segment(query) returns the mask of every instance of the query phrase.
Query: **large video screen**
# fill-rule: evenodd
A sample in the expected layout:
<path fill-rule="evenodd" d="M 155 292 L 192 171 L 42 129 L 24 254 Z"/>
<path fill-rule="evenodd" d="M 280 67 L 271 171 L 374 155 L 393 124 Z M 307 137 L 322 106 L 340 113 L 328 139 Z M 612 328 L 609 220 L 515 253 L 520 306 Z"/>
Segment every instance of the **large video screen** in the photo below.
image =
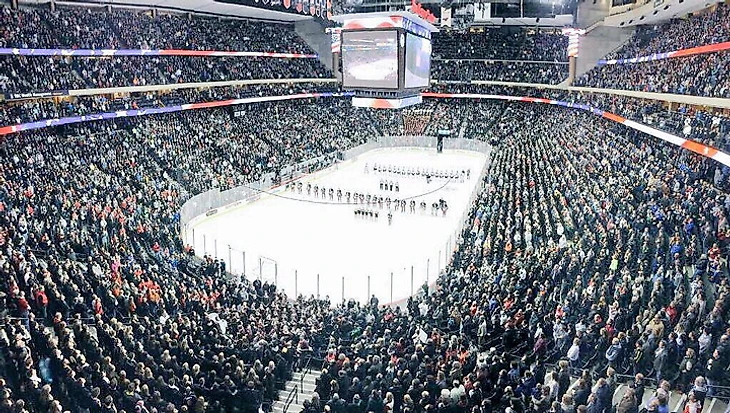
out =
<path fill-rule="evenodd" d="M 343 70 L 343 88 L 371 88 L 398 89 L 398 34 L 396 30 L 382 31 L 365 31 L 343 32 L 341 51 Z"/>
<path fill-rule="evenodd" d="M 428 87 L 430 78 L 431 51 L 431 41 L 407 32 L 406 39 L 405 64 L 405 82 L 404 87 L 409 88 Z"/>

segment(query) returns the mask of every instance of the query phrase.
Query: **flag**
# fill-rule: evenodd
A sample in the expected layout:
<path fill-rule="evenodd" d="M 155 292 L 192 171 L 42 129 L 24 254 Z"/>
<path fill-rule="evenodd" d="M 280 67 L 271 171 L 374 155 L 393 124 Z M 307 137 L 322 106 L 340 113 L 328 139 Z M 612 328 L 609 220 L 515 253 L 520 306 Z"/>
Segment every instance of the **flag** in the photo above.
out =
<path fill-rule="evenodd" d="M 295 7 L 297 11 L 301 13 L 303 10 L 303 0 L 296 0 L 296 7 Z"/>
<path fill-rule="evenodd" d="M 336 30 L 332 30 L 331 33 L 331 49 L 332 53 L 340 53 L 341 49 L 341 36 L 340 32 Z"/>
<path fill-rule="evenodd" d="M 291 6 L 291 0 L 283 0 L 283 4 L 286 9 L 289 9 Z"/>

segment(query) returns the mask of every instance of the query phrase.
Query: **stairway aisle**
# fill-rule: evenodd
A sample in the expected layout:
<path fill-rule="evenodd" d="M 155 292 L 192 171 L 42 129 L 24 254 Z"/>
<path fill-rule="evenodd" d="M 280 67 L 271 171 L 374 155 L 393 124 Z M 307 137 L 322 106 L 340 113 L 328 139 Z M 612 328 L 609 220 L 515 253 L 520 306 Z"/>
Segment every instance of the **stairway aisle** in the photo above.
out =
<path fill-rule="evenodd" d="M 279 399 L 273 403 L 272 410 L 274 413 L 298 413 L 302 411 L 304 401 L 310 399 L 312 395 L 315 391 L 317 378 L 321 375 L 321 371 L 311 370 L 305 376 L 303 372 L 295 372 L 292 379 L 285 384 L 285 390 L 279 392 Z M 288 408 L 285 412 L 287 397 L 295 387 L 298 387 L 297 395 L 293 400 Z"/>

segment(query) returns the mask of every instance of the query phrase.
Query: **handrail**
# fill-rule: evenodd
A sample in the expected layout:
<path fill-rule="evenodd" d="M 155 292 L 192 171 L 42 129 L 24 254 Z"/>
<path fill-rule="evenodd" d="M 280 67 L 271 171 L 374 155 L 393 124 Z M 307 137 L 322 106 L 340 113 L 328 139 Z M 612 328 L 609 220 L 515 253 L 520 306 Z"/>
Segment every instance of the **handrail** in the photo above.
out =
<path fill-rule="evenodd" d="M 635 379 L 635 376 L 631 375 L 623 374 L 616 373 L 615 375 L 617 382 L 626 384 L 629 383 Z M 572 377 L 580 377 L 582 373 L 585 369 L 577 367 L 569 367 L 568 371 Z M 651 377 L 645 376 L 644 381 L 652 387 L 656 387 L 656 379 Z M 544 365 L 555 370 L 559 370 L 558 363 L 545 363 Z"/>
<path fill-rule="evenodd" d="M 288 410 L 292 403 L 296 400 L 296 401 L 298 405 L 298 401 L 299 387 L 296 383 L 293 388 L 289 393 L 286 399 L 284 404 L 283 413 L 287 413 Z"/>
<path fill-rule="evenodd" d="M 312 356 L 308 357 L 304 367 L 303 366 L 302 372 L 300 376 L 300 386 L 303 390 L 303 380 L 305 376 L 311 372 L 311 366 Z"/>
<path fill-rule="evenodd" d="M 707 385 L 708 390 L 712 390 L 711 394 L 710 398 L 715 398 L 726 402 L 730 402 L 730 387 L 726 386 L 712 385 Z M 718 392 L 722 392 L 721 394 Z"/>
<path fill-rule="evenodd" d="M 321 370 L 324 366 L 325 359 L 317 358 L 313 356 L 309 356 L 306 361 L 305 366 L 302 370 L 302 373 L 300 377 L 300 387 L 303 392 L 303 381 L 304 377 L 311 373 L 314 368 L 312 362 L 321 361 L 319 369 Z"/>

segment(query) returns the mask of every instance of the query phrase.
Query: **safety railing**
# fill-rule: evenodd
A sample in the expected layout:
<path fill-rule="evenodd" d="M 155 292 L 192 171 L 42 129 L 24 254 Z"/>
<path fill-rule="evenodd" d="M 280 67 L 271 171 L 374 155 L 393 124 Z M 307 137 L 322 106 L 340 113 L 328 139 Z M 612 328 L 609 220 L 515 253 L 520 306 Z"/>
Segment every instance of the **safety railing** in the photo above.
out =
<path fill-rule="evenodd" d="M 288 394 L 284 404 L 283 413 L 287 413 L 291 405 L 296 401 L 297 405 L 299 402 L 299 386 L 298 384 L 294 384 L 294 386 L 290 392 Z"/>
<path fill-rule="evenodd" d="M 306 362 L 302 369 L 302 372 L 300 376 L 300 388 L 304 389 L 303 388 L 303 384 L 304 378 L 307 375 L 311 373 L 311 367 L 312 357 L 308 357 Z"/>

